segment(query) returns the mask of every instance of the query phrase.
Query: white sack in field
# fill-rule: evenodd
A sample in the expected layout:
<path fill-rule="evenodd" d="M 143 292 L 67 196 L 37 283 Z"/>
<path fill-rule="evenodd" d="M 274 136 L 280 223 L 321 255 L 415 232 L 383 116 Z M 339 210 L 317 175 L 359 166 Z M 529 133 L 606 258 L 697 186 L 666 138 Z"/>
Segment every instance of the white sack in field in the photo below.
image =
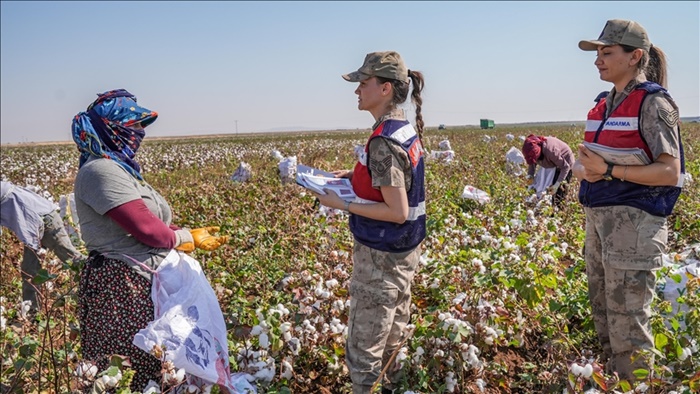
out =
<path fill-rule="evenodd" d="M 236 169 L 231 177 L 232 180 L 238 182 L 245 182 L 250 179 L 252 175 L 252 171 L 251 166 L 247 163 L 241 162 L 238 168 Z"/>
<path fill-rule="evenodd" d="M 295 182 L 296 177 L 297 157 L 295 156 L 291 156 L 286 158 L 285 158 L 279 162 L 278 166 L 281 180 L 284 183 L 291 182 Z"/>
<path fill-rule="evenodd" d="M 521 166 L 526 163 L 525 159 L 521 151 L 515 147 L 511 147 L 506 154 L 506 172 L 513 175 L 519 176 L 523 173 L 523 169 Z"/>
<path fill-rule="evenodd" d="M 680 312 L 687 313 L 689 309 L 688 305 L 684 303 L 680 304 L 677 300 L 680 296 L 684 296 L 688 293 L 687 282 L 691 279 L 700 277 L 700 260 L 692 258 L 681 258 L 678 263 L 674 262 L 668 255 L 664 255 L 664 265 L 676 268 L 669 272 L 667 277 L 661 278 L 657 283 L 657 289 L 663 295 L 663 299 L 671 303 L 672 309 L 670 316 L 677 317 Z M 700 252 L 700 244 L 695 244 L 686 251 L 680 254 L 681 256 L 690 254 L 694 248 Z M 681 329 L 685 329 L 685 319 L 678 319 Z"/>
<path fill-rule="evenodd" d="M 484 191 L 476 188 L 470 185 L 465 186 L 461 197 L 466 199 L 470 199 L 475 200 L 482 204 L 484 204 L 490 201 L 490 196 Z"/>
<path fill-rule="evenodd" d="M 451 162 L 454 158 L 455 156 L 454 151 L 450 150 L 442 151 L 438 150 L 430 151 L 429 158 L 435 160 L 439 160 L 447 162 Z"/>
<path fill-rule="evenodd" d="M 444 140 L 439 142 L 439 146 L 440 150 L 447 151 L 452 150 L 450 144 L 451 143 L 447 140 Z"/>
<path fill-rule="evenodd" d="M 279 161 L 280 160 L 284 159 L 283 155 L 278 151 L 277 150 L 273 150 L 271 153 L 273 157 Z"/>
<path fill-rule="evenodd" d="M 151 295 L 154 303 L 154 320 L 136 334 L 133 340 L 134 345 L 147 352 L 151 351 L 156 344 L 165 349 L 165 360 L 172 361 L 175 368 L 185 370 L 188 383 L 199 386 L 216 384 L 232 393 L 257 392 L 246 377 L 251 375 L 242 373 L 231 374 L 230 369 L 226 325 L 215 293 L 204 274 L 198 261 L 184 253 L 172 249 L 154 273 Z"/>

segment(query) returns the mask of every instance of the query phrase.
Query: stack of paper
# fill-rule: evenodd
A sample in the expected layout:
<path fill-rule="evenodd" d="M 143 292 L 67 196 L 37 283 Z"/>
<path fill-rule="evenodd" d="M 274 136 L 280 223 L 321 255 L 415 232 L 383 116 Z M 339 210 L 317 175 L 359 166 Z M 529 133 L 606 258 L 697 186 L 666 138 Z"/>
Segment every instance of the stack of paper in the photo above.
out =
<path fill-rule="evenodd" d="M 603 157 L 605 162 L 617 165 L 646 165 L 652 162 L 644 150 L 640 148 L 614 148 L 590 142 L 583 142 L 583 145 L 587 147 L 590 150 Z"/>
<path fill-rule="evenodd" d="M 346 178 L 336 178 L 333 174 L 298 164 L 297 169 L 296 182 L 300 185 L 310 190 L 323 195 L 327 193 L 323 189 L 331 190 L 344 200 L 351 201 L 355 199 L 356 195 L 353 190 L 350 180 Z"/>

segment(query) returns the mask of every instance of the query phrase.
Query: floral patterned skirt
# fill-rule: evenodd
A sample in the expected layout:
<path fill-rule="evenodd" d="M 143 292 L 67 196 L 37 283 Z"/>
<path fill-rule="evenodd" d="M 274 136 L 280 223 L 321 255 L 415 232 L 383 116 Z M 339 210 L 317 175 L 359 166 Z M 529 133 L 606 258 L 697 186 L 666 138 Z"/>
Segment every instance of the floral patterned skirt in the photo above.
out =
<path fill-rule="evenodd" d="M 109 366 L 110 357 L 114 354 L 128 357 L 135 374 L 131 386 L 132 391 L 142 391 L 151 379 L 160 385 L 161 361 L 131 343 L 136 333 L 154 319 L 154 307 L 151 297 L 151 282 L 138 274 L 125 263 L 121 261 L 91 254 L 81 274 L 78 297 L 79 311 L 79 320 L 81 331 L 82 356 L 85 361 L 90 361 L 98 366 L 100 372 Z"/>

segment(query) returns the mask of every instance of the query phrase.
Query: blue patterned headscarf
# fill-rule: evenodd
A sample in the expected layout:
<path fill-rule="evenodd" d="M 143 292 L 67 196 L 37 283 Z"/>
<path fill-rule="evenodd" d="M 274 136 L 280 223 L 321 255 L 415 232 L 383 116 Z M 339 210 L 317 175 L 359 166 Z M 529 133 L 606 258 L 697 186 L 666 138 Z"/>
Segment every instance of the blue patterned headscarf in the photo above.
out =
<path fill-rule="evenodd" d="M 85 112 L 81 112 L 74 117 L 72 125 L 72 137 L 81 153 L 79 167 L 83 165 L 90 156 L 112 159 L 138 180 L 143 180 L 139 164 L 133 159 L 145 134 L 144 130 L 134 128 L 134 124 L 140 124 L 144 128 L 154 122 L 158 115 L 155 111 L 148 110 L 136 104 L 137 98 L 124 89 L 118 89 L 99 94 L 96 100 L 90 104 Z"/>

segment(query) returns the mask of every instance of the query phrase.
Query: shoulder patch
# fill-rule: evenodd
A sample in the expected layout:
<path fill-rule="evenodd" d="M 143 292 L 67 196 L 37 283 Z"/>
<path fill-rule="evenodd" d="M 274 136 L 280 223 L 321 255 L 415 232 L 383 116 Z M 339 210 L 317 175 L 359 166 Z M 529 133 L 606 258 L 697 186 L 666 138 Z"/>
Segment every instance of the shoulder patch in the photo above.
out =
<path fill-rule="evenodd" d="M 663 120 L 663 121 L 667 126 L 672 128 L 677 125 L 679 119 L 679 115 L 677 110 L 670 111 L 664 108 L 658 108 L 658 112 L 659 118 Z"/>
<path fill-rule="evenodd" d="M 380 161 L 370 160 L 370 170 L 374 173 L 380 178 L 384 177 L 388 173 L 391 168 L 392 164 L 392 156 L 388 155 Z"/>

